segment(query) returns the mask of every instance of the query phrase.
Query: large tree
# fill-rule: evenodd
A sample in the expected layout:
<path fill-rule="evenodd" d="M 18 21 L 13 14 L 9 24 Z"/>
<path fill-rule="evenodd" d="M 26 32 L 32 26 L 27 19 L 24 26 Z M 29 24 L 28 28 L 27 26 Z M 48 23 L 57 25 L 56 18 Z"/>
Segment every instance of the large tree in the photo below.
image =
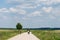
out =
<path fill-rule="evenodd" d="M 21 33 L 22 25 L 19 23 L 17 23 L 16 27 L 19 32 Z"/>

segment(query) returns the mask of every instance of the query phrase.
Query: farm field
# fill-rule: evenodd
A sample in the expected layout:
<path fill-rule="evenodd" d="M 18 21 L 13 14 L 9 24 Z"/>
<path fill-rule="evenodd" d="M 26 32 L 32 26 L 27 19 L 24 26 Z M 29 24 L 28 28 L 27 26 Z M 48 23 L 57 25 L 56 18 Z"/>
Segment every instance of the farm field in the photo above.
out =
<path fill-rule="evenodd" d="M 31 32 L 41 40 L 60 40 L 60 30 L 31 30 Z M 17 30 L 0 30 L 0 40 L 6 40 L 14 36 L 19 34 Z M 22 30 L 22 34 L 24 32 L 26 32 L 26 30 Z"/>
<path fill-rule="evenodd" d="M 0 40 L 7 40 L 7 39 L 12 37 L 18 34 L 19 34 L 17 30 L 0 30 Z M 22 33 L 26 31 L 22 30 Z"/>
<path fill-rule="evenodd" d="M 60 30 L 31 30 L 33 34 L 37 36 L 40 40 L 60 40 Z"/>

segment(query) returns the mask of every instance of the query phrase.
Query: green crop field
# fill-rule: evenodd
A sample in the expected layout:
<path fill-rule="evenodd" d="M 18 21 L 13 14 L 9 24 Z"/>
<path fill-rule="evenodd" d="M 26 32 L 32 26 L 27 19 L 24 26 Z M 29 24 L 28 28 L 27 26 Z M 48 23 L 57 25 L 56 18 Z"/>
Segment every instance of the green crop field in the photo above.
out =
<path fill-rule="evenodd" d="M 12 37 L 20 33 L 16 30 L 0 30 L 0 40 L 7 40 L 7 39 Z M 22 30 L 22 32 L 25 32 L 25 30 Z"/>
<path fill-rule="evenodd" d="M 31 30 L 31 32 L 41 40 L 60 40 L 60 30 Z M 0 30 L 0 40 L 6 40 L 20 33 L 16 30 Z M 24 32 L 26 32 L 26 30 L 22 30 L 22 34 Z"/>
<path fill-rule="evenodd" d="M 40 40 L 60 40 L 60 30 L 31 30 L 33 34 L 37 36 Z"/>

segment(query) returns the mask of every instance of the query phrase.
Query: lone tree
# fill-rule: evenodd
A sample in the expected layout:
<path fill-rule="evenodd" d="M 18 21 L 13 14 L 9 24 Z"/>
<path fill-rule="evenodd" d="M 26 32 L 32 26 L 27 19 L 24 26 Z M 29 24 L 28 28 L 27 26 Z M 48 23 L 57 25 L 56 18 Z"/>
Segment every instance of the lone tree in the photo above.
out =
<path fill-rule="evenodd" d="M 16 27 L 19 32 L 21 33 L 22 25 L 19 23 L 17 23 Z"/>

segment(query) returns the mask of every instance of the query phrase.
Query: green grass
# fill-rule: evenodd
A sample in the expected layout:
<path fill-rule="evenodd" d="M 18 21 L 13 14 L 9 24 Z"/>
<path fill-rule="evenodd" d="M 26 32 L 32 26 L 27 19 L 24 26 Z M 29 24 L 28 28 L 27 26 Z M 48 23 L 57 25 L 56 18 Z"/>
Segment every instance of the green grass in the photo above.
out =
<path fill-rule="evenodd" d="M 33 34 L 37 36 L 40 40 L 60 40 L 60 30 L 31 30 Z"/>
<path fill-rule="evenodd" d="M 18 34 L 19 34 L 17 30 L 0 30 L 0 40 L 7 40 L 7 39 L 12 37 Z M 27 30 L 22 30 L 22 32 L 25 32 Z"/>
<path fill-rule="evenodd" d="M 35 35 L 41 40 L 60 40 L 60 30 L 31 30 L 31 32 Z M 17 30 L 0 30 L 0 40 L 6 40 L 18 34 L 19 34 Z M 24 32 L 26 32 L 26 30 L 22 30 L 22 34 Z"/>

